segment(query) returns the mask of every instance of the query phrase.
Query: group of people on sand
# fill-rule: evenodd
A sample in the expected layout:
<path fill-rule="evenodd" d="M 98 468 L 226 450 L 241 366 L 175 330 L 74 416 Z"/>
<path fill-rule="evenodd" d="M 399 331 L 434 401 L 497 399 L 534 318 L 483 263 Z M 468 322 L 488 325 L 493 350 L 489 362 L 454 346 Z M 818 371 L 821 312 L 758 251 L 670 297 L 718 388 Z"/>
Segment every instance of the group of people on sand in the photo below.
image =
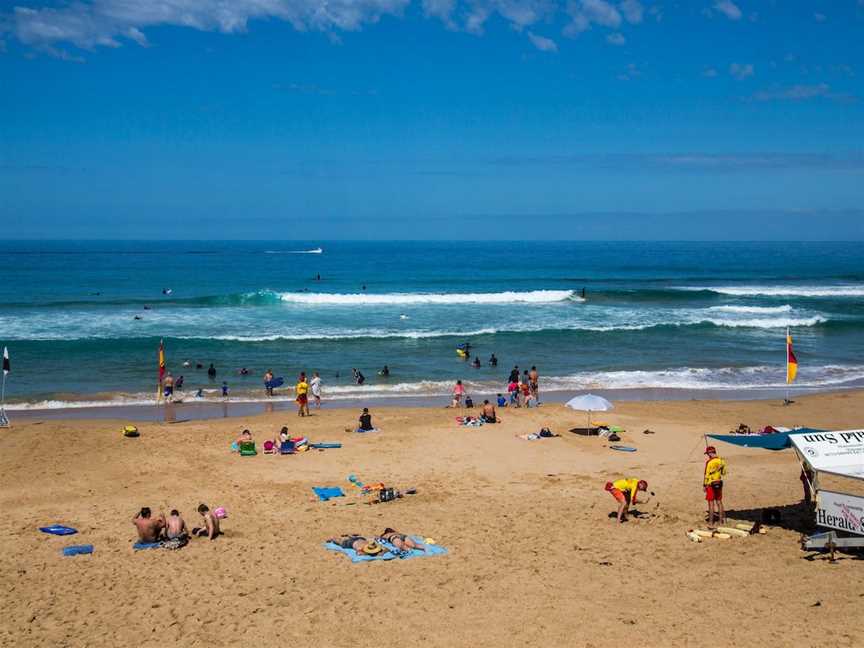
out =
<path fill-rule="evenodd" d="M 410 537 L 387 526 L 382 533 L 372 539 L 356 534 L 346 534 L 328 539 L 327 542 L 333 543 L 344 549 L 352 549 L 359 554 L 376 555 L 389 550 L 380 541 L 387 543 L 399 551 L 409 551 L 414 550 L 425 551 L 425 546 L 415 541 Z"/>
<path fill-rule="evenodd" d="M 202 519 L 202 526 L 189 529 L 184 519 L 177 509 L 172 509 L 167 517 L 161 512 L 154 517 L 149 507 L 142 507 L 132 520 L 138 532 L 139 541 L 143 543 L 155 543 L 165 541 L 173 541 L 185 544 L 190 538 L 195 537 L 207 538 L 213 540 L 221 534 L 219 517 L 212 512 L 206 504 L 202 503 L 196 508 Z"/>
<path fill-rule="evenodd" d="M 703 473 L 702 487 L 708 507 L 707 519 L 708 527 L 713 528 L 717 525 L 723 525 L 726 521 L 723 499 L 723 484 L 727 469 L 727 462 L 719 456 L 714 446 L 707 446 L 704 453 L 706 457 Z M 604 488 L 616 500 L 618 507 L 616 519 L 620 523 L 627 521 L 630 507 L 637 504 L 640 493 L 648 493 L 648 482 L 643 479 L 630 477 L 607 482 Z M 646 503 L 648 498 L 644 498 L 642 503 Z"/>

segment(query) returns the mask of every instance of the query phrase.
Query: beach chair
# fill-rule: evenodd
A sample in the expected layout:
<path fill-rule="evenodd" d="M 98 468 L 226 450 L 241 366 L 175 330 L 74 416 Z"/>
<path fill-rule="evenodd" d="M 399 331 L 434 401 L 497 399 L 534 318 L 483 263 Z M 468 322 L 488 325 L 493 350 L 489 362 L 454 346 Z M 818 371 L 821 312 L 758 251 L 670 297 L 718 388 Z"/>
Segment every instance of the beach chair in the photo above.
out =
<path fill-rule="evenodd" d="M 257 455 L 256 445 L 254 441 L 249 441 L 247 442 L 241 442 L 239 445 L 239 450 L 240 456 L 253 456 Z"/>

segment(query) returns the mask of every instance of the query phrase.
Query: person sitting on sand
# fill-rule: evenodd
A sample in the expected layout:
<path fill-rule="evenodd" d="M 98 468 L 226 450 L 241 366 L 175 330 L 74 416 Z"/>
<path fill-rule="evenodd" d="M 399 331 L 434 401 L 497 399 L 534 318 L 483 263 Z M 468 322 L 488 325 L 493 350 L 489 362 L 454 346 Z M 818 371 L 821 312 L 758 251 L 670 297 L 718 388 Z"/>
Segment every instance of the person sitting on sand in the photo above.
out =
<path fill-rule="evenodd" d="M 488 399 L 484 401 L 480 418 L 485 423 L 496 423 L 497 421 L 496 413 L 495 408 Z"/>
<path fill-rule="evenodd" d="M 366 432 L 371 431 L 375 429 L 372 423 L 371 415 L 369 412 L 368 408 L 363 408 L 362 414 L 359 418 L 359 423 L 358 432 Z"/>
<path fill-rule="evenodd" d="M 352 549 L 359 554 L 374 555 L 381 553 L 383 549 L 377 542 L 369 540 L 362 536 L 354 534 L 344 534 L 340 536 L 327 539 L 327 542 L 335 544 L 344 549 Z"/>
<path fill-rule="evenodd" d="M 499 408 L 502 408 L 507 406 L 507 401 L 505 397 L 500 393 L 498 393 L 497 396 L 497 404 Z"/>
<path fill-rule="evenodd" d="M 611 482 L 607 482 L 604 489 L 609 492 L 618 503 L 617 522 L 622 523 L 626 521 L 630 506 L 637 504 L 637 495 L 638 491 L 647 491 L 648 485 L 646 481 L 633 478 L 624 478 Z"/>
<path fill-rule="evenodd" d="M 380 536 L 380 539 L 392 545 L 399 551 L 407 551 L 414 550 L 425 551 L 425 546 L 416 542 L 411 538 L 404 534 L 398 532 L 392 528 L 388 527 L 384 531 Z"/>
<path fill-rule="evenodd" d="M 244 429 L 241 434 L 236 441 L 237 446 L 239 446 L 243 443 L 248 443 L 253 442 L 252 434 L 249 429 Z"/>
<path fill-rule="evenodd" d="M 147 543 L 159 542 L 162 538 L 166 524 L 164 514 L 160 513 L 159 517 L 153 518 L 149 507 L 142 507 L 140 511 L 135 516 L 132 521 L 138 532 L 140 542 Z"/>
<path fill-rule="evenodd" d="M 720 525 L 725 523 L 725 512 L 722 499 L 723 479 L 726 473 L 726 462 L 718 456 L 714 446 L 707 446 L 704 453 L 707 457 L 704 470 L 703 487 L 708 505 L 708 525 L 710 529 L 718 521 Z"/>
<path fill-rule="evenodd" d="M 172 540 L 178 539 L 183 540 L 187 538 L 188 532 L 185 521 L 176 509 L 172 509 L 166 521 L 166 535 L 167 539 Z"/>
<path fill-rule="evenodd" d="M 208 505 L 201 503 L 197 509 L 203 518 L 204 527 L 197 527 L 192 529 L 191 533 L 193 537 L 206 537 L 212 540 L 221 534 L 219 520 L 209 509 Z"/>

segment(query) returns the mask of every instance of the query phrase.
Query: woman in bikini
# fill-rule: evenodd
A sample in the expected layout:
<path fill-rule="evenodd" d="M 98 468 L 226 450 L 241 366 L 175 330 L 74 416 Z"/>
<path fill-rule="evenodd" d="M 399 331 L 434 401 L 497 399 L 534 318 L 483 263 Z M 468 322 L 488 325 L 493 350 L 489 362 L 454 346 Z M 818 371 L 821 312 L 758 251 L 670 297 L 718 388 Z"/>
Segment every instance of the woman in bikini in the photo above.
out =
<path fill-rule="evenodd" d="M 422 551 L 426 551 L 423 545 L 417 543 L 412 539 L 406 535 L 398 532 L 392 528 L 388 527 L 384 531 L 379 537 L 384 541 L 394 546 L 397 550 L 404 551 L 408 551 L 415 549 Z"/>
<path fill-rule="evenodd" d="M 338 537 L 330 538 L 326 541 L 335 544 L 344 549 L 354 549 L 358 554 L 363 553 L 369 555 L 374 555 L 383 551 L 380 545 L 374 541 L 370 541 L 365 537 L 358 535 L 350 535 L 344 534 Z"/>

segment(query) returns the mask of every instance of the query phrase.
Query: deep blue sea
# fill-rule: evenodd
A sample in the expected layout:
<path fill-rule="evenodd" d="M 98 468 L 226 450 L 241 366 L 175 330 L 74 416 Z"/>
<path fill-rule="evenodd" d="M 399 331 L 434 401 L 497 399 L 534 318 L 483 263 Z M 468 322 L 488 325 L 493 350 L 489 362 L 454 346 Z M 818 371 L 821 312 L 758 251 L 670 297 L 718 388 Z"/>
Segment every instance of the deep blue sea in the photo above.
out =
<path fill-rule="evenodd" d="M 416 242 L 3 242 L 0 247 L 5 264 L 0 279 L 0 345 L 9 345 L 12 367 L 6 394 L 13 408 L 153 402 L 157 375 L 157 347 L 164 338 L 169 371 L 184 378 L 187 397 L 202 387 L 205 399 L 217 399 L 222 380 L 228 381 L 232 399 L 263 399 L 262 375 L 268 367 L 291 384 L 300 370 L 321 372 L 325 400 L 391 396 L 444 396 L 459 377 L 475 392 L 500 391 L 512 365 L 539 367 L 543 391 L 624 388 L 763 390 L 785 384 L 785 330 L 790 326 L 800 364 L 798 386 L 824 389 L 864 384 L 864 246 L 860 243 Z M 468 340 L 484 362 L 478 370 L 456 356 L 455 347 Z M 360 368 L 368 380 L 362 387 L 352 383 L 352 367 Z M 197 364 L 218 368 L 215 383 Z M 493 351 L 500 360 L 496 369 L 485 362 Z M 388 379 L 376 374 L 385 363 L 392 371 Z"/>

